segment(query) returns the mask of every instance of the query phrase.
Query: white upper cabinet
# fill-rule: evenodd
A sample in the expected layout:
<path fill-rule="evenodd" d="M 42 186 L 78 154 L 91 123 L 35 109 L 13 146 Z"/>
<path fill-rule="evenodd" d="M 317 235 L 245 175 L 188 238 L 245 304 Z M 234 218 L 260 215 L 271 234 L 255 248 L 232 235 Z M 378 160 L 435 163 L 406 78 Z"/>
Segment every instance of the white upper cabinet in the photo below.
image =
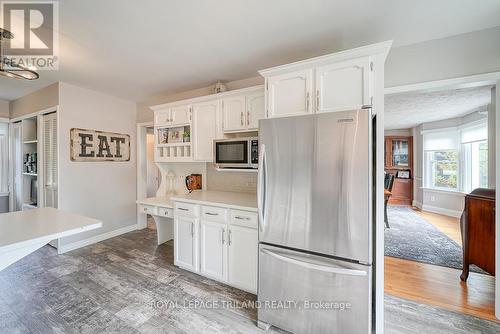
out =
<path fill-rule="evenodd" d="M 313 89 L 312 70 L 308 69 L 306 70 L 296 71 L 267 78 L 267 106 L 269 118 L 291 116 L 305 115 L 311 113 L 311 97 Z"/>
<path fill-rule="evenodd" d="M 193 104 L 192 137 L 194 153 L 193 157 L 195 161 L 205 161 L 209 162 L 213 161 L 213 140 L 219 138 L 219 100 L 211 101 Z"/>
<path fill-rule="evenodd" d="M 155 111 L 155 118 L 154 122 L 156 127 L 167 126 L 183 125 L 191 123 L 191 105 L 182 105 L 180 106 L 175 106 L 175 107 L 158 110 Z"/>
<path fill-rule="evenodd" d="M 315 108 L 317 113 L 341 111 L 359 109 L 363 106 L 370 104 L 370 56 L 326 65 L 315 69 Z"/>
<path fill-rule="evenodd" d="M 241 131 L 246 129 L 246 123 L 245 119 L 246 115 L 246 108 L 245 106 L 246 102 L 245 95 L 238 95 L 226 98 L 222 100 L 223 118 L 223 124 L 224 132 L 237 131 Z"/>
<path fill-rule="evenodd" d="M 379 105 L 374 97 L 382 88 L 376 90 L 382 80 L 385 60 L 392 44 L 392 40 L 304 60 L 258 71 L 266 79 L 266 105 L 267 117 L 297 116 L 317 113 L 334 112 L 359 109 L 363 107 Z"/>
<path fill-rule="evenodd" d="M 258 130 L 258 121 L 265 117 L 264 98 L 264 89 L 262 85 L 179 101 L 150 107 L 154 112 L 155 140 L 155 162 L 190 162 L 194 161 L 207 162 L 213 162 L 213 139 L 224 139 L 224 133 L 238 133 Z M 168 139 L 173 127 L 184 127 L 178 130 L 185 134 L 182 142 Z"/>
<path fill-rule="evenodd" d="M 159 110 L 155 111 L 155 114 L 154 125 L 158 127 L 165 126 L 167 126 L 171 124 L 170 119 L 170 109 L 161 109 L 163 110 Z"/>
<path fill-rule="evenodd" d="M 190 123 L 191 119 L 191 105 L 184 105 L 180 106 L 172 107 L 170 111 L 170 117 L 171 125 L 188 124 Z"/>
<path fill-rule="evenodd" d="M 248 129 L 253 131 L 258 130 L 258 123 L 260 119 L 264 119 L 266 115 L 265 110 L 265 99 L 264 92 L 261 91 L 259 92 L 247 95 L 246 100 L 247 113 L 246 116 L 246 125 Z"/>

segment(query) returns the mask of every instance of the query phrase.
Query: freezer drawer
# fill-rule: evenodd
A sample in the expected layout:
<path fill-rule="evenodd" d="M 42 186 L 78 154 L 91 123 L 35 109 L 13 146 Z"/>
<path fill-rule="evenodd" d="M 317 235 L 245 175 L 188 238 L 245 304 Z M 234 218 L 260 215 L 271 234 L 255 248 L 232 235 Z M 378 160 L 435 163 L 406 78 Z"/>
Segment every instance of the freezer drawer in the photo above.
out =
<path fill-rule="evenodd" d="M 371 267 L 332 259 L 260 244 L 259 249 L 259 277 L 258 298 L 260 305 L 258 312 L 258 319 L 259 323 L 269 324 L 297 334 L 306 333 L 347 333 L 352 334 L 361 333 L 366 334 L 371 332 Z M 280 307 L 276 302 L 280 302 L 289 308 Z M 292 302 L 297 302 L 296 307 Z"/>

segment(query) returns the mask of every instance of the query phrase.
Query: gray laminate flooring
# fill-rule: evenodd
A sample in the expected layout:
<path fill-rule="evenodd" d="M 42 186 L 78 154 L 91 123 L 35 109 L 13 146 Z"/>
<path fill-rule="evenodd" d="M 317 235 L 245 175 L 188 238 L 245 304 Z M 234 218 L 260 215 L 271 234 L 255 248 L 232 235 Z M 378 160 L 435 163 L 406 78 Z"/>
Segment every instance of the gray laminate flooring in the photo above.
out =
<path fill-rule="evenodd" d="M 185 271 L 173 266 L 173 246 L 171 242 L 156 246 L 156 231 L 146 229 L 133 232 L 58 256 L 52 247 L 46 246 L 0 272 L 0 333 L 193 333 L 263 333 L 255 326 L 256 312 L 252 307 L 244 307 L 244 302 L 255 301 L 255 296 Z M 386 329 L 390 333 L 499 333 L 500 329 L 497 324 L 389 297 L 386 303 Z M 228 305 L 238 306 L 233 308 L 221 307 Z"/>

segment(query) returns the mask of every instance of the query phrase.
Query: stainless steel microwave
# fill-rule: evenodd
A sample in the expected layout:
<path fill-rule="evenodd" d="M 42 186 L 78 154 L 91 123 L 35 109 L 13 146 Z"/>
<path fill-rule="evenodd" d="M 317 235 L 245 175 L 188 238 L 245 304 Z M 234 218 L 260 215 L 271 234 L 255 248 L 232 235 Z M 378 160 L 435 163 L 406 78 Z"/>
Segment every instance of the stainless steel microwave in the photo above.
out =
<path fill-rule="evenodd" d="M 215 164 L 217 168 L 249 169 L 258 169 L 258 137 L 250 137 L 248 138 L 235 138 L 219 140 L 214 140 L 214 154 Z"/>

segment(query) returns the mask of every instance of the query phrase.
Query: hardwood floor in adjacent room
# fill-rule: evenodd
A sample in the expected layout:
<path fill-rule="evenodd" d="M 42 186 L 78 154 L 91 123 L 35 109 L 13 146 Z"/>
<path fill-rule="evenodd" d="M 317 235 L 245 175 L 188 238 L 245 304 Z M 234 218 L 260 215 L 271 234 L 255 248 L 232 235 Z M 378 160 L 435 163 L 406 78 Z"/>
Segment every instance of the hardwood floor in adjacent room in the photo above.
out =
<path fill-rule="evenodd" d="M 460 280 L 461 270 L 391 257 L 385 257 L 385 293 L 394 296 L 441 307 L 453 311 L 478 317 L 485 319 L 497 321 L 494 314 L 495 281 L 494 277 L 476 273 L 471 273 L 466 283 Z M 461 246 L 461 238 L 459 222 L 458 218 L 427 212 L 416 209 L 417 213 Z"/>

